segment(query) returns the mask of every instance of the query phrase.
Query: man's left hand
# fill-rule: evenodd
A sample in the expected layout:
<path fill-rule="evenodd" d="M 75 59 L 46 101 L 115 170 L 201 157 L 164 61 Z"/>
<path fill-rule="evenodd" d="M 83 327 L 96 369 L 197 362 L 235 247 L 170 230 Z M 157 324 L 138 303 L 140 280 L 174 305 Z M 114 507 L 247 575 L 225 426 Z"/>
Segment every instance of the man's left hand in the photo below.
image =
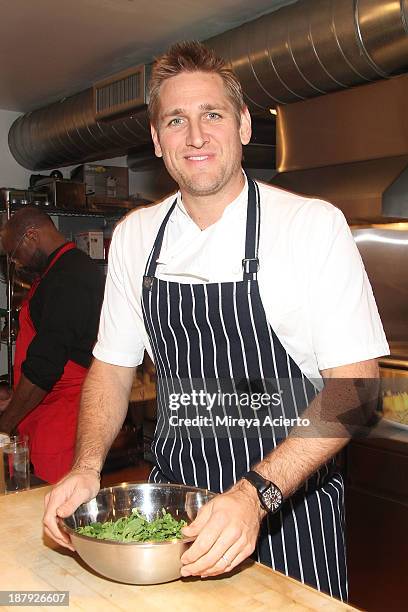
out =
<path fill-rule="evenodd" d="M 230 571 L 252 554 L 255 548 L 261 521 L 266 512 L 261 509 L 255 489 L 245 481 L 240 481 L 229 491 L 216 497 L 201 508 L 195 520 L 187 527 L 183 528 L 183 535 L 196 538 L 192 545 L 184 554 L 181 559 L 183 566 L 181 570 L 181 576 L 197 575 L 202 577 L 213 576 Z"/>

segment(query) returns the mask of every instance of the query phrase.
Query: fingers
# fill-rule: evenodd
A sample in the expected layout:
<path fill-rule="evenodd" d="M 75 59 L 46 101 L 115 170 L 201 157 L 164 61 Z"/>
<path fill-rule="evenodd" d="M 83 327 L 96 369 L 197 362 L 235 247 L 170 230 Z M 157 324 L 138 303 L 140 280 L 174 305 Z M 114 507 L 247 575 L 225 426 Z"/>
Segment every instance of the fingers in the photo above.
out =
<path fill-rule="evenodd" d="M 65 518 L 73 514 L 80 505 L 86 501 L 89 501 L 89 495 L 87 490 L 83 489 L 75 489 L 70 497 L 60 505 L 57 507 L 56 512 L 57 516 L 61 518 Z"/>
<path fill-rule="evenodd" d="M 181 558 L 182 564 L 187 565 L 193 563 L 208 552 L 220 535 L 223 525 L 216 517 L 215 521 L 212 512 L 212 502 L 208 502 L 200 511 L 195 520 L 190 526 L 183 529 L 183 535 L 190 536 L 197 536 L 194 542 Z M 190 575 L 188 572 L 182 575 Z"/>
<path fill-rule="evenodd" d="M 51 497 L 55 490 L 45 496 L 45 512 L 43 520 L 44 530 L 45 534 L 62 546 L 74 550 L 68 535 L 60 530 L 57 521 L 56 506 L 59 502 Z"/>
<path fill-rule="evenodd" d="M 191 524 L 187 526 L 182 529 L 183 536 L 188 537 L 193 537 L 197 536 L 206 524 L 211 516 L 212 508 L 212 502 L 209 502 L 202 507 L 199 511 L 196 518 Z"/>
<path fill-rule="evenodd" d="M 58 544 L 70 550 L 75 551 L 75 549 L 72 544 L 67 534 L 64 534 L 61 530 L 59 536 L 57 536 L 49 530 L 47 526 L 44 525 L 44 534 L 46 535 Z"/>
<path fill-rule="evenodd" d="M 236 543 L 227 550 L 215 564 L 204 572 L 200 573 L 201 577 L 207 577 L 214 576 L 231 571 L 248 557 L 251 555 L 255 548 L 255 543 L 252 544 L 247 542 L 245 538 L 240 538 Z"/>
<path fill-rule="evenodd" d="M 230 526 L 220 531 L 218 538 L 214 538 L 213 545 L 193 562 L 182 568 L 181 572 L 183 576 L 192 575 L 208 576 L 229 571 L 238 554 L 242 551 L 248 552 L 246 556 L 252 553 L 251 544 L 247 539 L 247 535 L 241 531 L 238 527 Z M 196 544 L 200 544 L 199 540 L 200 536 L 196 540 Z M 202 551 L 201 547 L 196 550 Z"/>
<path fill-rule="evenodd" d="M 203 576 L 211 576 L 230 571 L 252 553 L 255 547 L 261 521 L 257 506 L 238 491 L 221 494 L 203 507 L 196 519 L 189 527 L 182 530 L 185 535 L 197 536 L 195 541 L 181 558 L 183 565 L 181 572 L 182 576 L 198 575 Z"/>
<path fill-rule="evenodd" d="M 68 548 L 74 550 L 68 535 L 59 528 L 58 519 L 70 516 L 81 504 L 90 500 L 96 495 L 99 489 L 99 479 L 94 475 L 77 474 L 73 475 L 69 475 L 59 483 L 55 487 L 45 498 L 45 510 L 43 519 L 44 529 L 46 534 L 59 544 Z"/>

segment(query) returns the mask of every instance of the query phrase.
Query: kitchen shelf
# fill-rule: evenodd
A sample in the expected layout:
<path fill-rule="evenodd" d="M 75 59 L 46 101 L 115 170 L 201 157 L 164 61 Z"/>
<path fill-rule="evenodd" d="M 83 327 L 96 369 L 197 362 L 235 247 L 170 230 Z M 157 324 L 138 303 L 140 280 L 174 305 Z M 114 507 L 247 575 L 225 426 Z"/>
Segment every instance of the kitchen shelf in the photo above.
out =
<path fill-rule="evenodd" d="M 49 215 L 67 217 L 102 218 L 112 220 L 118 220 L 132 209 L 119 209 L 113 213 L 113 211 L 97 211 L 77 209 L 61 209 L 53 207 L 48 207 L 42 206 L 37 208 L 39 208 Z M 12 210 L 14 212 L 27 207 L 26 205 L 13 205 Z M 0 212 L 8 212 L 5 206 L 0 207 Z"/>

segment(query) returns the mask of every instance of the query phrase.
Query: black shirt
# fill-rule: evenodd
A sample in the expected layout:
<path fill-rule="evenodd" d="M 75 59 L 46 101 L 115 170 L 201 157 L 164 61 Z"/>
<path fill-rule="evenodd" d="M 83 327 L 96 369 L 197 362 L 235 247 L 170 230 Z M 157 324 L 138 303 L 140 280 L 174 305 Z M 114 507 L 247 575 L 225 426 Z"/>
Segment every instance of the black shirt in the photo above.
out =
<path fill-rule="evenodd" d="M 89 367 L 92 357 L 92 350 L 96 340 L 104 288 L 104 277 L 98 265 L 79 249 L 75 248 L 64 253 L 55 263 L 40 282 L 29 304 L 29 312 L 37 334 L 28 348 L 26 359 L 22 365 L 22 372 L 32 383 L 49 392 L 62 375 L 66 361 L 71 360 L 84 367 Z M 59 247 L 48 257 L 48 264 L 52 260 L 61 247 Z"/>

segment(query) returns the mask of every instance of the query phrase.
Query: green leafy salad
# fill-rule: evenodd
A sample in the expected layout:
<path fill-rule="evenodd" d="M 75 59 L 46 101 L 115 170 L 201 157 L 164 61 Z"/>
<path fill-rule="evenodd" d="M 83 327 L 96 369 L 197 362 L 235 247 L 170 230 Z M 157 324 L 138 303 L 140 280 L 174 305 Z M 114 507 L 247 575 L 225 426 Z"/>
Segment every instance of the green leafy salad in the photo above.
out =
<path fill-rule="evenodd" d="M 133 542 L 164 541 L 182 538 L 181 528 L 187 525 L 186 521 L 182 519 L 178 521 L 169 513 L 163 508 L 161 512 L 154 520 L 148 521 L 144 515 L 137 509 L 132 509 L 132 515 L 120 518 L 116 521 L 96 522 L 86 526 L 77 528 L 76 533 L 98 539 L 109 540 L 121 542 Z"/>

